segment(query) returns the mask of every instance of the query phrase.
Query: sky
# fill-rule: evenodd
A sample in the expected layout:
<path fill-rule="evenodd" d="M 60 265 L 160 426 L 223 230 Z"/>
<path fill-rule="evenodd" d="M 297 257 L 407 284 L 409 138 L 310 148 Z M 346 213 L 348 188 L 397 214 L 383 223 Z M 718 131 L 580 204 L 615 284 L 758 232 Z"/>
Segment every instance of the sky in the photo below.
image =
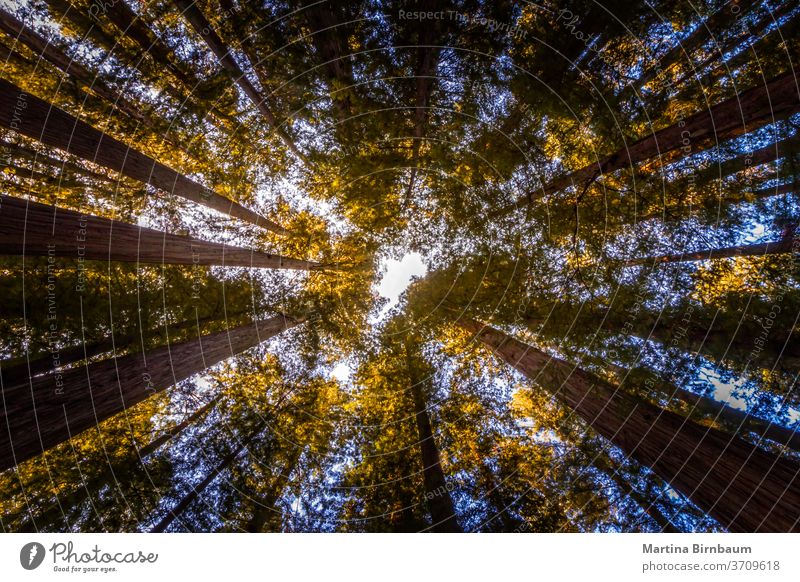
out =
<path fill-rule="evenodd" d="M 412 252 L 404 255 L 400 260 L 389 258 L 381 262 L 380 269 L 383 275 L 375 290 L 381 297 L 389 299 L 389 303 L 385 305 L 377 317 L 371 323 L 376 323 L 382 320 L 390 310 L 398 304 L 400 295 L 407 289 L 413 278 L 423 277 L 427 272 L 427 268 L 420 253 Z"/>
<path fill-rule="evenodd" d="M 726 403 L 727 405 L 740 410 L 747 411 L 748 407 L 746 400 L 736 395 L 735 391 L 740 391 L 745 384 L 745 380 L 739 379 L 728 381 L 723 380 L 712 368 L 706 368 L 701 371 L 701 377 L 710 382 L 714 389 L 712 396 L 715 399 Z M 793 424 L 800 421 L 800 410 L 789 407 L 787 411 L 788 419 L 784 421 L 768 418 L 782 425 L 793 427 Z M 776 400 L 777 405 L 780 400 Z"/>
<path fill-rule="evenodd" d="M 383 298 L 389 299 L 389 303 L 383 307 L 377 316 L 373 317 L 369 322 L 374 325 L 381 322 L 386 316 L 399 302 L 399 297 L 408 287 L 413 279 L 425 276 L 427 269 L 421 254 L 415 252 L 406 254 L 399 260 L 391 258 L 381 261 L 380 272 L 384 275 L 375 287 L 375 291 Z M 353 371 L 348 362 L 340 361 L 329 371 L 329 376 L 344 384 L 348 382 Z"/>

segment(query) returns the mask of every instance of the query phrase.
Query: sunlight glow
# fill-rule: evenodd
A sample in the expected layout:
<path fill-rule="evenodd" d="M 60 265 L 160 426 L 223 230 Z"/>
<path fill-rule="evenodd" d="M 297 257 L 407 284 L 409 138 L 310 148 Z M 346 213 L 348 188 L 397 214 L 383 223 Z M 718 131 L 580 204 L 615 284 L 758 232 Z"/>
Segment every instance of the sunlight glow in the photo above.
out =
<path fill-rule="evenodd" d="M 347 383 L 352 373 L 352 369 L 345 363 L 340 362 L 332 369 L 330 373 L 330 377 L 334 378 L 341 383 Z"/>

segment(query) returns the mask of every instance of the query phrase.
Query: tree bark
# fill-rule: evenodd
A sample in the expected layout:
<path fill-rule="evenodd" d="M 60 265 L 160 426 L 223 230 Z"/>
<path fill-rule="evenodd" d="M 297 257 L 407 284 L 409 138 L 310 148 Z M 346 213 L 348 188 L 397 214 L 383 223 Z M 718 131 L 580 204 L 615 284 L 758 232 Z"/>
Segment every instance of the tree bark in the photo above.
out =
<path fill-rule="evenodd" d="M 717 248 L 705 249 L 697 251 L 631 259 L 624 262 L 623 266 L 654 265 L 664 263 L 697 261 L 744 256 L 762 256 L 774 254 L 797 253 L 800 249 L 800 239 L 787 238 L 783 240 L 764 243 Z"/>
<path fill-rule="evenodd" d="M 486 496 L 490 504 L 490 509 L 493 505 L 496 513 L 490 520 L 498 519 L 501 525 L 502 531 L 508 533 L 522 530 L 523 522 L 514 516 L 510 512 L 513 503 L 509 502 L 503 494 L 498 483 L 493 470 L 486 461 L 482 460 L 479 466 L 479 474 L 484 486 L 486 490 Z"/>
<path fill-rule="evenodd" d="M 96 356 L 124 348 L 129 348 L 136 343 L 140 346 L 144 343 L 160 336 L 165 330 L 165 326 L 159 326 L 154 329 L 142 334 L 116 334 L 98 341 L 72 346 L 59 350 L 56 359 L 52 353 L 44 353 L 38 354 L 32 358 L 24 357 L 0 361 L 0 376 L 4 387 L 26 382 L 31 378 L 45 373 L 56 373 L 66 367 Z M 169 327 L 170 330 L 181 330 L 211 322 L 214 318 L 209 317 L 198 320 L 188 320 Z M 241 313 L 226 314 L 232 316 L 241 315 Z M 54 359 L 59 363 L 56 367 Z"/>
<path fill-rule="evenodd" d="M 220 362 L 260 343 L 302 322 L 282 315 L 203 336 L 195 340 L 155 348 L 151 350 L 102 361 L 56 374 L 33 378 L 29 383 L 4 389 L 2 407 L 3 421 L 0 426 L 0 471 L 15 466 L 87 430 L 159 392 Z"/>
<path fill-rule="evenodd" d="M 152 118 L 143 111 L 141 106 L 137 106 L 131 103 L 118 92 L 111 88 L 97 75 L 91 72 L 82 65 L 66 55 L 54 45 L 40 36 L 6 11 L 0 9 L 0 30 L 25 45 L 37 55 L 44 59 L 66 74 L 81 82 L 122 112 L 141 123 L 151 128 L 155 128 L 156 124 Z"/>
<path fill-rule="evenodd" d="M 681 388 L 675 387 L 671 396 L 678 399 L 702 413 L 732 427 L 735 431 L 744 430 L 749 431 L 787 447 L 800 453 L 800 431 L 790 429 L 774 423 L 744 411 L 735 408 L 715 399 L 702 396 Z"/>
<path fill-rule="evenodd" d="M 688 36 L 660 58 L 656 59 L 655 65 L 647 70 L 633 85 L 637 91 L 664 72 L 668 70 L 680 60 L 684 55 L 691 65 L 691 54 L 709 40 L 714 38 L 715 32 L 731 25 L 758 4 L 759 0 L 734 0 L 733 2 L 727 3 L 697 26 Z M 739 10 L 733 11 L 732 6 L 737 6 Z"/>
<path fill-rule="evenodd" d="M 669 348 L 675 348 L 719 362 L 727 361 L 748 367 L 752 366 L 768 369 L 780 369 L 795 372 L 800 366 L 800 342 L 792 341 L 791 330 L 778 330 L 771 327 L 768 334 L 760 322 L 750 319 L 738 322 L 738 330 L 735 322 L 718 322 L 713 313 L 705 315 L 684 311 L 683 315 L 673 312 L 659 315 L 655 322 L 649 317 L 641 317 L 633 323 L 630 333 L 644 340 L 654 340 Z M 623 323 L 611 323 L 610 331 L 617 331 L 623 329 Z"/>
<path fill-rule="evenodd" d="M 239 455 L 255 438 L 262 431 L 262 426 L 245 439 L 240 441 L 238 445 L 216 465 L 208 475 L 198 484 L 193 487 L 166 516 L 161 519 L 150 531 L 150 533 L 163 533 L 175 520 L 179 518 L 182 514 L 216 478 L 223 471 L 234 462 Z"/>
<path fill-rule="evenodd" d="M 800 464 L 793 460 L 765 451 L 738 438 L 710 428 L 702 427 L 682 417 L 627 394 L 597 377 L 558 358 L 552 357 L 497 330 L 474 321 L 461 319 L 458 324 L 473 334 L 499 357 L 533 381 L 552 392 L 559 401 L 577 414 L 592 428 L 638 462 L 648 467 L 729 530 L 743 532 L 775 531 L 780 532 L 800 531 Z"/>
<path fill-rule="evenodd" d="M 174 53 L 144 21 L 141 17 L 134 12 L 123 0 L 119 0 L 112 2 L 101 2 L 103 8 L 100 12 L 106 17 L 127 37 L 135 43 L 144 51 L 152 56 L 155 63 L 162 67 L 166 67 L 170 73 L 190 90 L 194 90 L 202 81 L 196 76 L 188 73 L 180 67 Z"/>
<path fill-rule="evenodd" d="M 790 2 L 785 2 L 777 6 L 772 10 L 768 10 L 766 14 L 754 24 L 751 29 L 746 30 L 745 38 L 735 37 L 731 38 L 722 45 L 711 50 L 707 58 L 697 65 L 690 66 L 689 70 L 678 78 L 673 85 L 678 86 L 689 78 L 696 77 L 699 72 L 703 70 L 714 61 L 719 59 L 737 47 L 742 47 L 743 43 L 749 39 L 759 39 L 770 25 L 778 21 L 796 7 Z M 749 47 L 743 50 L 748 50 Z"/>
<path fill-rule="evenodd" d="M 727 206 L 739 203 L 763 200 L 771 197 L 795 192 L 796 186 L 792 183 L 788 183 L 775 186 L 771 186 L 750 192 L 746 190 L 740 193 L 736 193 L 724 192 L 719 194 L 715 193 L 713 201 L 717 201 L 717 206 L 714 207 L 714 212 L 718 212 Z M 660 211 L 652 211 L 637 218 L 639 222 L 650 220 L 662 220 L 666 222 L 671 222 L 685 218 L 692 209 L 689 207 L 667 207 Z M 696 210 L 706 209 L 710 210 L 710 206 L 701 206 Z"/>
<path fill-rule="evenodd" d="M 712 87 L 725 78 L 732 79 L 732 73 L 754 60 L 754 56 L 759 57 L 755 60 L 756 64 L 765 55 L 776 54 L 777 49 L 784 53 L 784 49 L 777 48 L 787 39 L 796 37 L 800 24 L 800 20 L 796 14 L 794 16 L 731 57 L 697 80 L 697 84 L 701 87 Z M 686 97 L 687 90 L 675 98 L 682 99 Z M 694 89 L 694 85 L 688 85 L 689 91 Z M 790 2 L 783 3 L 793 8 Z"/>
<path fill-rule="evenodd" d="M 299 149 L 292 138 L 283 127 L 267 104 L 266 100 L 262 97 L 234 59 L 230 51 L 215 31 L 196 4 L 196 0 L 173 0 L 175 5 L 197 34 L 201 36 L 209 48 L 217 58 L 224 69 L 264 117 L 276 133 L 293 153 L 305 163 L 309 163 L 307 156 Z"/>
<path fill-rule="evenodd" d="M 273 232 L 284 234 L 283 228 L 271 221 L 227 198 L 220 195 L 81 121 L 64 111 L 26 92 L 4 79 L 0 79 L 0 127 L 8 128 L 50 146 L 54 147 L 143 183 L 152 185 L 165 192 L 177 195 L 225 214 L 263 227 Z"/>
<path fill-rule="evenodd" d="M 520 197 L 514 207 L 533 202 L 543 196 L 557 192 L 572 185 L 580 187 L 591 182 L 603 174 L 613 172 L 652 158 L 686 147 L 685 139 L 690 141 L 686 154 L 702 150 L 696 144 L 709 139 L 730 138 L 785 118 L 800 110 L 800 101 L 796 79 L 800 70 L 794 69 L 767 82 L 762 86 L 756 86 L 736 96 L 689 117 L 672 126 L 660 130 L 625 147 L 595 163 L 551 181 L 542 188 Z"/>
<path fill-rule="evenodd" d="M 690 407 L 690 414 L 697 413 L 722 423 L 733 432 L 745 431 L 754 433 L 800 453 L 800 432 L 774 423 L 753 414 L 733 407 L 716 399 L 700 395 L 669 383 L 659 383 L 658 391 L 660 399 L 675 400 L 682 402 Z M 623 381 L 627 372 L 624 367 L 612 364 L 610 367 L 614 370 L 617 379 Z M 660 340 L 666 339 L 657 332 L 659 324 L 655 324 L 655 331 L 651 335 Z M 642 334 L 639 339 L 646 339 L 647 334 Z"/>
<path fill-rule="evenodd" d="M 424 497 L 431 515 L 432 523 L 431 531 L 442 533 L 459 533 L 463 531 L 457 522 L 454 506 L 441 464 L 439 451 L 435 441 L 421 383 L 412 372 L 412 365 L 409 361 L 409 371 L 411 382 L 410 390 L 412 396 L 419 441 L 419 447 L 423 469 L 423 474 L 426 491 Z"/>
<path fill-rule="evenodd" d="M 132 470 L 130 466 L 121 467 L 117 468 L 107 465 L 102 472 L 89 480 L 82 483 L 79 487 L 57 501 L 43 512 L 34 516 L 17 531 L 21 532 L 37 532 L 43 527 L 48 527 L 63 519 L 65 527 L 70 528 L 64 508 L 72 509 L 86 501 L 93 491 L 97 491 L 105 485 L 118 482 Z M 135 449 L 135 458 L 131 459 L 132 464 L 147 457 L 197 422 L 216 406 L 221 397 L 218 395 L 195 411 L 189 416 L 143 447 Z"/>
<path fill-rule="evenodd" d="M 755 167 L 782 159 L 797 152 L 800 145 L 800 138 L 796 135 L 770 144 L 751 152 L 747 152 L 736 157 L 710 166 L 703 174 L 700 179 L 706 182 L 725 177 Z"/>
<path fill-rule="evenodd" d="M 119 181 L 106 175 L 96 172 L 72 162 L 65 160 L 59 159 L 20 144 L 0 139 L 0 148 L 4 149 L 10 153 L 9 158 L 17 156 L 31 162 L 33 168 L 40 164 L 54 169 L 64 168 L 69 170 L 74 173 L 109 184 L 118 185 Z"/>
<path fill-rule="evenodd" d="M 652 499 L 647 495 L 639 492 L 622 476 L 610 462 L 608 458 L 602 455 L 591 455 L 590 462 L 596 469 L 606 475 L 617 487 L 624 494 L 631 498 L 661 529 L 661 533 L 681 533 L 681 530 L 676 527 L 661 511 L 656 504 L 654 499 Z"/>
<path fill-rule="evenodd" d="M 793 136 L 770 144 L 753 151 L 749 151 L 730 159 L 711 163 L 704 169 L 671 181 L 669 185 L 669 190 L 678 193 L 675 197 L 679 199 L 684 192 L 694 189 L 698 190 L 727 177 L 752 168 L 789 157 L 796 153 L 800 144 L 799 136 Z M 660 185 L 654 192 L 655 197 L 663 197 L 662 190 L 664 186 Z M 658 182 L 663 181 L 663 176 L 658 173 L 652 176 Z M 650 189 L 644 190 L 640 188 L 638 192 L 645 193 Z"/>
<path fill-rule="evenodd" d="M 252 533 L 263 533 L 264 527 L 269 520 L 277 511 L 273 508 L 281 496 L 290 478 L 298 463 L 304 448 L 298 445 L 294 445 L 294 450 L 291 455 L 286 464 L 270 486 L 268 493 L 257 501 L 252 518 L 248 521 L 245 531 Z"/>
<path fill-rule="evenodd" d="M 342 33 L 346 25 L 340 21 L 336 5 L 325 5 L 318 3 L 309 5 L 303 12 L 311 32 L 310 39 L 322 63 L 321 65 L 328 79 L 329 86 L 333 87 L 333 81 L 349 89 L 354 86 L 352 62 L 345 45 L 347 35 Z M 352 111 L 352 105 L 349 93 L 338 91 L 339 95 L 331 95 L 332 99 L 340 120 L 344 122 L 350 118 Z M 350 127 L 346 124 L 342 124 L 346 128 Z"/>
<path fill-rule="evenodd" d="M 405 196 L 406 202 L 410 200 L 416 178 L 420 149 L 426 134 L 430 97 L 434 87 L 435 75 L 441 52 L 439 46 L 431 46 L 437 39 L 439 28 L 437 20 L 431 23 L 427 21 L 418 35 L 417 60 L 415 71 L 415 80 L 414 139 L 412 150 L 412 166 Z M 436 10 L 439 6 L 437 2 L 430 6 L 430 10 Z"/>
<path fill-rule="evenodd" d="M 289 258 L 259 251 L 200 240 L 192 237 L 167 233 L 134 225 L 9 196 L 0 196 L 0 255 L 64 257 L 79 260 L 119 261 L 147 264 L 213 265 L 285 269 L 320 270 L 322 266 L 314 262 Z"/>

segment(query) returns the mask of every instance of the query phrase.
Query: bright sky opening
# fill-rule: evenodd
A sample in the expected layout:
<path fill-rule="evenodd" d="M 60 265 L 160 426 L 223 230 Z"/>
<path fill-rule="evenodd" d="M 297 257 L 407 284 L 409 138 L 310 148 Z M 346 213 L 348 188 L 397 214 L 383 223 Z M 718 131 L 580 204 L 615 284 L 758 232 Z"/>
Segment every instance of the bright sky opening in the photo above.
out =
<path fill-rule="evenodd" d="M 342 383 L 347 383 L 352 373 L 351 368 L 345 363 L 341 362 L 336 364 L 330 373 L 330 376 Z"/>
<path fill-rule="evenodd" d="M 389 303 L 383 308 L 373 323 L 381 320 L 394 307 L 398 304 L 400 295 L 406 290 L 414 278 L 423 277 L 427 272 L 427 268 L 420 253 L 413 252 L 405 255 L 399 260 L 389 258 L 381 263 L 381 270 L 384 274 L 376 289 L 378 294 L 382 297 L 389 299 Z"/>

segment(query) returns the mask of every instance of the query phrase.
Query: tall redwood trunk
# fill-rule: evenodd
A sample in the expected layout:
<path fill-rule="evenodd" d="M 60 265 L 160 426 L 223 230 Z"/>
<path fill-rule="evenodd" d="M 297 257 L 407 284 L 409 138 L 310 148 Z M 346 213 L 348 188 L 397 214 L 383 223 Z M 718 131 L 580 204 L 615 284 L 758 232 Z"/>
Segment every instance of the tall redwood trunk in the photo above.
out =
<path fill-rule="evenodd" d="M 409 363 L 409 370 L 411 381 L 410 391 L 412 396 L 418 435 L 425 487 L 425 498 L 433 523 L 431 530 L 435 532 L 448 533 L 463 532 L 456 518 L 454 506 L 441 464 L 439 451 L 435 441 L 424 395 L 422 389 L 422 382 L 416 378 L 412 371 L 411 363 Z"/>
<path fill-rule="evenodd" d="M 167 515 L 162 518 L 150 531 L 152 533 L 163 533 L 175 520 L 179 518 L 182 514 L 223 471 L 234 462 L 236 458 L 240 455 L 262 430 L 263 426 L 254 431 L 245 440 L 240 440 L 236 447 L 220 461 L 204 479 L 190 490 Z"/>
<path fill-rule="evenodd" d="M 64 526 L 68 529 L 71 525 L 67 520 L 67 512 L 86 501 L 92 493 L 97 491 L 105 485 L 114 487 L 125 478 L 132 468 L 138 465 L 138 461 L 144 459 L 200 420 L 216 406 L 222 396 L 217 396 L 199 408 L 179 423 L 171 427 L 164 433 L 143 447 L 135 449 L 135 457 L 128 466 L 116 467 L 107 464 L 100 473 L 94 477 L 81 483 L 79 487 L 59 498 L 43 512 L 35 515 L 17 531 L 22 532 L 31 532 L 38 531 L 43 528 L 53 526 L 63 520 Z"/>
<path fill-rule="evenodd" d="M 418 36 L 417 59 L 415 70 L 415 99 L 414 122 L 414 138 L 412 150 L 412 166 L 405 197 L 406 201 L 410 200 L 416 178 L 419 153 L 423 140 L 427 133 L 426 128 L 429 110 L 430 97 L 435 84 L 435 77 L 441 52 L 439 46 L 431 46 L 441 43 L 438 21 L 425 23 Z M 438 2 L 430 6 L 431 11 L 438 9 Z"/>
<path fill-rule="evenodd" d="M 25 384 L 3 388 L 2 412 L 3 420 L 0 424 L 0 471 L 15 466 L 95 426 L 99 423 L 172 386 L 226 359 L 244 351 L 301 322 L 282 315 L 199 337 L 194 340 L 160 347 L 67 370 L 59 374 L 38 377 Z"/>
<path fill-rule="evenodd" d="M 652 265 L 662 263 L 698 261 L 743 256 L 760 256 L 776 254 L 794 253 L 800 251 L 800 239 L 787 239 L 771 242 L 719 248 L 713 248 L 683 253 L 670 254 L 626 260 L 623 266 Z"/>
<path fill-rule="evenodd" d="M 542 196 L 559 191 L 574 184 L 579 188 L 600 176 L 679 149 L 689 147 L 686 154 L 703 150 L 702 142 L 715 138 L 727 138 L 745 133 L 787 117 L 800 110 L 800 97 L 796 80 L 800 71 L 795 69 L 776 77 L 762 85 L 754 87 L 718 104 L 697 113 L 671 126 L 655 132 L 637 141 L 627 144 L 616 152 L 590 165 L 553 180 L 541 188 L 524 195 L 517 201 L 518 205 L 528 204 Z"/>
<path fill-rule="evenodd" d="M 657 313 L 646 310 L 638 312 L 638 316 L 631 318 L 631 312 L 619 304 L 610 309 L 603 307 L 594 308 L 571 306 L 563 311 L 570 321 L 575 320 L 574 329 L 598 329 L 604 334 L 635 336 L 643 340 L 657 341 L 667 348 L 675 348 L 719 362 L 730 361 L 742 366 L 791 371 L 800 369 L 800 342 L 795 341 L 790 328 L 776 326 L 766 330 L 758 319 L 758 309 L 746 318 L 718 318 L 721 313 L 716 310 L 702 310 L 684 302 L 678 309 L 666 308 Z M 527 327 L 535 332 L 543 327 L 547 318 L 546 313 L 523 318 Z M 548 330 L 549 337 L 562 332 Z"/>
<path fill-rule="evenodd" d="M 116 186 L 120 184 L 118 180 L 109 176 L 96 172 L 72 162 L 65 160 L 59 159 L 23 145 L 0 139 L 0 148 L 2 148 L 10 154 L 9 158 L 14 157 L 22 158 L 31 164 L 31 169 L 38 169 L 42 166 L 57 169 L 66 169 L 76 174 L 92 179 Z"/>
<path fill-rule="evenodd" d="M 793 136 L 779 141 L 772 141 L 767 145 L 755 150 L 746 152 L 730 159 L 718 162 L 713 162 L 706 168 L 690 175 L 671 182 L 670 190 L 676 192 L 678 198 L 684 190 L 704 188 L 734 174 L 772 162 L 781 160 L 797 152 L 800 145 L 800 138 Z M 661 188 L 657 188 L 657 192 L 661 192 Z M 661 197 L 660 193 L 655 197 Z"/>
<path fill-rule="evenodd" d="M 122 0 L 107 2 L 103 4 L 104 10 L 100 13 L 112 22 L 128 38 L 134 42 L 144 51 L 150 54 L 155 62 L 164 67 L 177 79 L 181 81 L 188 89 L 193 90 L 202 82 L 196 75 L 189 74 L 179 65 L 175 54 L 147 24 L 142 18 L 138 15 Z"/>
<path fill-rule="evenodd" d="M 731 80 L 732 72 L 753 62 L 753 56 L 772 54 L 776 53 L 776 47 L 780 47 L 786 39 L 795 38 L 800 27 L 800 19 L 795 15 L 733 56 L 719 64 L 709 72 L 694 82 L 701 87 L 712 87 L 721 82 Z M 696 94 L 695 83 L 687 85 L 688 89 L 675 98 L 682 101 L 688 95 Z M 777 8 L 771 12 L 776 20 L 780 18 L 778 14 L 781 8 Z M 793 9 L 791 1 L 782 3 Z M 694 70 L 689 72 L 694 75 Z"/>
<path fill-rule="evenodd" d="M 785 2 L 776 6 L 774 10 L 768 10 L 752 27 L 748 27 L 744 36 L 731 37 L 720 46 L 715 46 L 704 60 L 698 64 L 687 68 L 686 72 L 677 79 L 673 85 L 678 86 L 689 78 L 694 78 L 709 65 L 713 62 L 718 60 L 723 62 L 724 67 L 725 63 L 721 58 L 736 48 L 743 49 L 742 52 L 749 53 L 750 58 L 754 54 L 762 54 L 758 51 L 750 51 L 747 45 L 750 39 L 760 39 L 769 26 L 781 19 L 796 7 L 792 2 Z"/>
<path fill-rule="evenodd" d="M 79 81 L 127 115 L 152 128 L 156 125 L 153 120 L 138 107 L 130 102 L 115 90 L 111 88 L 97 75 L 66 55 L 53 44 L 47 41 L 8 12 L 0 9 L 0 29 L 17 41 L 23 43 L 37 55 L 46 60 L 66 74 L 71 76 Z"/>
<path fill-rule="evenodd" d="M 735 430 L 746 430 L 792 449 L 800 453 L 800 430 L 793 430 L 761 418 L 745 411 L 735 408 L 715 399 L 702 396 L 681 388 L 674 387 L 674 391 L 670 396 L 680 400 L 685 403 L 691 408 L 716 420 L 728 425 Z"/>
<path fill-rule="evenodd" d="M 311 33 L 310 38 L 328 82 L 333 102 L 340 120 L 345 122 L 351 115 L 352 102 L 347 91 L 354 85 L 352 61 L 347 46 L 346 23 L 342 22 L 337 11 L 338 6 L 316 3 L 307 5 L 303 12 Z M 344 91 L 333 91 L 336 84 L 347 89 Z M 349 133 L 350 124 L 339 124 L 342 128 Z"/>
<path fill-rule="evenodd" d="M 658 77 L 661 71 L 665 72 L 682 59 L 686 59 L 690 68 L 693 68 L 691 56 L 693 52 L 707 42 L 715 40 L 715 34 L 720 30 L 735 24 L 737 20 L 743 16 L 759 2 L 759 0 L 733 0 L 720 8 L 701 23 L 684 39 L 656 61 L 655 65 L 646 70 L 633 84 L 636 89 L 640 89 L 649 82 Z M 737 10 L 732 10 L 732 6 L 736 6 Z"/>
<path fill-rule="evenodd" d="M 591 452 L 588 456 L 588 462 L 612 481 L 623 494 L 631 498 L 658 526 L 662 533 L 679 533 L 682 531 L 676 527 L 667 516 L 662 513 L 653 497 L 646 493 L 640 492 L 621 475 L 608 456 Z"/>
<path fill-rule="evenodd" d="M 322 269 L 318 263 L 289 258 L 253 250 L 200 240 L 192 237 L 172 234 L 119 221 L 99 217 L 9 196 L 0 196 L 0 255 L 64 257 L 79 260 L 117 261 L 150 264 L 211 265 L 310 270 Z"/>
<path fill-rule="evenodd" d="M 298 463 L 303 451 L 303 447 L 298 445 L 294 445 L 294 449 L 285 465 L 270 485 L 267 494 L 254 500 L 256 505 L 252 516 L 245 527 L 245 531 L 253 533 L 258 533 L 263 532 L 265 526 L 271 517 L 279 512 L 275 509 L 275 505 L 282 495 L 288 482 Z"/>
<path fill-rule="evenodd" d="M 597 377 L 560 359 L 550 356 L 495 329 L 471 320 L 460 320 L 460 326 L 473 333 L 498 356 L 526 376 L 554 394 L 559 401 L 577 414 L 598 433 L 608 439 L 630 457 L 648 467 L 731 531 L 749 532 L 772 531 L 779 532 L 800 531 L 800 464 L 793 460 L 767 452 L 736 437 L 700 425 L 627 394 Z"/>
<path fill-rule="evenodd" d="M 8 128 L 26 136 L 117 172 L 125 176 L 155 187 L 165 192 L 177 195 L 225 214 L 263 227 L 279 234 L 284 232 L 282 227 L 252 211 L 196 182 L 83 122 L 64 111 L 26 92 L 4 79 L 0 79 L 0 127 Z"/>
<path fill-rule="evenodd" d="M 54 358 L 53 353 L 49 352 L 37 354 L 33 357 L 23 357 L 0 361 L 0 376 L 3 386 L 9 386 L 19 383 L 25 382 L 30 378 L 43 374 L 57 372 L 63 368 L 90 358 L 117 350 L 128 348 L 133 344 L 140 346 L 161 335 L 166 330 L 164 325 L 140 334 L 115 334 L 111 336 L 94 342 L 76 345 L 60 349 Z M 188 320 L 167 327 L 172 331 L 183 330 L 200 326 L 213 321 L 213 316 L 197 320 Z M 228 312 L 225 316 L 230 317 L 241 315 L 245 312 L 232 313 Z"/>
<path fill-rule="evenodd" d="M 714 210 L 717 213 L 722 209 L 730 205 L 738 203 L 761 200 L 789 193 L 793 193 L 796 189 L 795 185 L 790 183 L 763 188 L 750 192 L 746 191 L 734 193 L 726 192 L 712 192 L 713 200 L 717 205 Z M 653 211 L 642 215 L 637 218 L 638 221 L 642 221 L 658 219 L 667 222 L 680 220 L 686 217 L 691 208 L 690 207 L 668 207 L 660 211 Z"/>
<path fill-rule="evenodd" d="M 734 158 L 710 165 L 708 169 L 703 172 L 700 177 L 705 183 L 737 173 L 748 169 L 779 160 L 798 151 L 800 139 L 797 135 L 776 142 L 774 141 L 756 150 L 741 154 Z"/>
<path fill-rule="evenodd" d="M 297 146 L 269 107 L 264 97 L 262 97 L 234 59 L 231 52 L 217 34 L 211 24 L 204 16 L 194 0 L 173 0 L 175 5 L 197 34 L 201 36 L 227 73 L 264 117 L 276 133 L 293 153 L 304 162 L 308 163 L 307 157 Z"/>
<path fill-rule="evenodd" d="M 513 502 L 504 495 L 497 480 L 494 472 L 487 462 L 482 460 L 479 465 L 479 473 L 490 507 L 490 521 L 498 520 L 500 522 L 502 531 L 508 533 L 520 531 L 524 525 L 524 522 L 520 520 L 511 513 Z"/>
<path fill-rule="evenodd" d="M 744 431 L 751 432 L 794 450 L 800 453 L 800 430 L 793 430 L 764 419 L 746 411 L 735 408 L 723 402 L 710 397 L 702 396 L 680 387 L 668 384 L 659 390 L 663 397 L 671 401 L 678 400 L 688 406 L 690 413 L 698 413 L 717 422 L 721 422 L 735 432 Z M 658 335 L 660 324 L 656 324 L 651 330 L 657 330 L 651 336 L 666 344 L 670 338 Z M 623 367 L 612 365 L 618 379 L 624 379 L 626 371 Z M 640 339 L 646 338 L 648 334 L 641 334 Z M 704 330 L 703 335 L 708 334 L 710 330 Z"/>

